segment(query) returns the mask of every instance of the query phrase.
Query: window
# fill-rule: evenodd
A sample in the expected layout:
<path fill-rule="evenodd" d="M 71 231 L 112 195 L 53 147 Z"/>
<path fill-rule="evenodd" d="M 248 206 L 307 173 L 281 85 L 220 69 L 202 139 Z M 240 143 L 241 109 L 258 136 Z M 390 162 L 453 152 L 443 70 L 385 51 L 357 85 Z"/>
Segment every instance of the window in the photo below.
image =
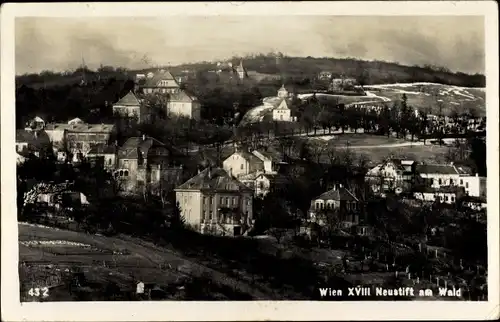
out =
<path fill-rule="evenodd" d="M 453 196 L 451 196 L 451 202 L 455 202 L 455 197 Z"/>
<path fill-rule="evenodd" d="M 453 179 L 450 179 L 450 185 L 453 185 L 454 184 Z"/>
<path fill-rule="evenodd" d="M 283 120 L 283 115 L 280 115 L 280 120 Z"/>
<path fill-rule="evenodd" d="M 202 219 L 203 221 L 207 220 L 207 212 L 205 211 L 203 211 L 203 215 Z"/>
<path fill-rule="evenodd" d="M 247 201 L 247 206 L 250 206 L 251 205 L 251 201 L 249 198 Z"/>
<path fill-rule="evenodd" d="M 259 189 L 263 190 L 264 188 L 264 184 L 261 180 L 261 182 L 259 182 Z"/>
<path fill-rule="evenodd" d="M 108 160 L 108 165 L 112 165 L 112 160 L 110 157 Z"/>
<path fill-rule="evenodd" d="M 439 185 L 443 184 L 442 183 L 442 179 L 439 179 L 438 182 Z"/>
<path fill-rule="evenodd" d="M 460 185 L 463 185 L 463 179 L 460 179 Z"/>
<path fill-rule="evenodd" d="M 227 196 L 225 199 L 225 204 L 228 205 L 229 205 L 229 199 Z"/>
<path fill-rule="evenodd" d="M 469 183 L 467 181 L 465 185 L 467 189 L 468 187 L 469 189 Z"/>
<path fill-rule="evenodd" d="M 443 196 L 439 196 L 439 199 L 442 203 L 443 199 Z"/>
<path fill-rule="evenodd" d="M 232 197 L 232 205 L 235 205 L 236 203 L 236 198 L 234 197 Z"/>
<path fill-rule="evenodd" d="M 222 196 L 221 198 L 220 196 L 220 204 L 223 204 L 223 200 L 224 201 Z"/>
<path fill-rule="evenodd" d="M 244 168 L 244 164 L 241 164 L 240 167 L 241 170 L 245 169 Z"/>
<path fill-rule="evenodd" d="M 210 204 L 213 205 L 213 197 L 210 197 Z"/>
<path fill-rule="evenodd" d="M 318 202 L 316 202 L 315 205 L 316 210 L 320 209 L 320 203 Z"/>
<path fill-rule="evenodd" d="M 207 202 L 207 198 L 205 197 L 203 197 L 203 204 L 206 204 Z"/>
<path fill-rule="evenodd" d="M 449 197 L 447 196 L 445 196 L 445 201 L 449 201 Z"/>
<path fill-rule="evenodd" d="M 213 212 L 211 211 L 209 211 L 209 220 L 212 220 L 213 218 Z"/>

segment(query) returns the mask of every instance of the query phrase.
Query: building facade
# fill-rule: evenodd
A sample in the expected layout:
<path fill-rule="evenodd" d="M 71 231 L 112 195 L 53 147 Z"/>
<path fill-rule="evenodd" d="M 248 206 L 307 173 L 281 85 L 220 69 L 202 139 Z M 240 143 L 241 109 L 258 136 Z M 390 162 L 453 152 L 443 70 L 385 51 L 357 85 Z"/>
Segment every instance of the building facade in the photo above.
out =
<path fill-rule="evenodd" d="M 141 120 L 141 108 L 142 104 L 141 100 L 137 98 L 135 94 L 131 91 L 118 100 L 113 106 L 113 114 L 136 119 L 140 122 Z"/>
<path fill-rule="evenodd" d="M 264 163 L 261 159 L 252 153 L 238 148 L 235 152 L 223 161 L 223 169 L 228 172 L 228 174 L 237 178 L 241 176 L 246 175 L 260 171 L 263 172 L 265 168 Z"/>
<path fill-rule="evenodd" d="M 276 121 L 290 122 L 294 121 L 291 114 L 291 110 L 288 106 L 286 99 L 283 99 L 275 109 L 273 109 L 272 116 L 273 120 Z"/>
<path fill-rule="evenodd" d="M 369 185 L 372 192 L 377 194 L 392 191 L 401 191 L 399 192 L 408 191 L 412 187 L 415 182 L 415 176 L 416 162 L 412 160 L 389 159 L 372 168 L 366 173 L 365 180 Z"/>
<path fill-rule="evenodd" d="M 167 113 L 180 116 L 184 116 L 198 121 L 201 120 L 201 105 L 198 99 L 194 96 L 189 94 L 186 91 L 182 90 L 180 91 L 169 95 L 167 105 Z"/>
<path fill-rule="evenodd" d="M 117 158 L 117 166 L 114 175 L 120 182 L 120 191 L 124 193 L 135 194 L 141 194 L 146 193 L 156 195 L 160 195 L 172 190 L 181 181 L 183 171 L 182 166 L 175 163 L 173 158 L 177 151 L 163 143 L 151 137 L 143 135 L 142 137 L 131 137 L 119 148 Z"/>
<path fill-rule="evenodd" d="M 244 235 L 253 225 L 253 212 L 252 207 L 253 191 L 238 181 L 233 178 L 223 169 L 210 167 L 205 169 L 192 178 L 175 189 L 176 197 L 181 213 L 187 224 L 202 233 L 230 236 Z"/>
<path fill-rule="evenodd" d="M 308 215 L 308 221 L 322 225 L 326 225 L 331 221 L 338 222 L 340 226 L 347 227 L 358 224 L 360 218 L 359 213 L 362 208 L 362 205 L 359 199 L 350 191 L 341 185 L 335 185 L 335 187 L 312 200 Z"/>

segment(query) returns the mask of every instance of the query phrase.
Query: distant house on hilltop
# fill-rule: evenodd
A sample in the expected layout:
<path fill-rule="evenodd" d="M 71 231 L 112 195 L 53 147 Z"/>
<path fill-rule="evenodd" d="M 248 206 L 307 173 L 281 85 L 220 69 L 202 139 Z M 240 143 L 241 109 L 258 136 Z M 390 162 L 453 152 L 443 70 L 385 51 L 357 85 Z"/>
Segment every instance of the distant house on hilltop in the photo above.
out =
<path fill-rule="evenodd" d="M 152 73 L 148 74 L 146 78 L 141 79 L 138 83 L 139 88 L 144 94 L 161 93 L 176 93 L 180 91 L 180 86 L 177 81 L 172 74 L 168 71 L 164 70 L 160 70 L 160 71 L 156 73 Z"/>

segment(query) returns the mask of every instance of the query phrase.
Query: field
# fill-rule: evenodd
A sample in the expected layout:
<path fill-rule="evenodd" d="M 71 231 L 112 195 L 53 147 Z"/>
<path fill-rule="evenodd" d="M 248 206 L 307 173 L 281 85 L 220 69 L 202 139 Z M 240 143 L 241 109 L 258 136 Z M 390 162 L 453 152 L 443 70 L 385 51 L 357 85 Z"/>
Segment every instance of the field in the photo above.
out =
<path fill-rule="evenodd" d="M 485 92 L 485 88 L 473 88 L 453 86 L 441 84 L 427 83 L 409 83 L 407 84 L 396 84 L 374 85 L 364 86 L 365 90 L 372 94 L 390 99 L 391 101 L 400 100 L 403 94 L 407 95 L 409 105 L 418 108 L 430 108 L 433 114 L 438 114 L 438 104 L 443 104 L 443 114 L 449 115 L 454 111 L 465 111 L 472 108 L 480 117 L 486 115 Z"/>

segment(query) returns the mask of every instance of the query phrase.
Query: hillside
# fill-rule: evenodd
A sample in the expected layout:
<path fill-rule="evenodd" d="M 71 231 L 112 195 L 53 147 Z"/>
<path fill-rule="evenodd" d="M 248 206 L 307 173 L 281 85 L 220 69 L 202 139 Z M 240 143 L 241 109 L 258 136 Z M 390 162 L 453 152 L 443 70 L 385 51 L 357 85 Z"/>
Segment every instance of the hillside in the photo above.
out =
<path fill-rule="evenodd" d="M 473 88 L 431 83 L 421 83 L 413 83 L 401 84 L 401 83 L 377 85 L 365 86 L 365 88 L 370 94 L 386 98 L 392 101 L 396 100 L 400 100 L 403 94 L 407 95 L 409 105 L 420 109 L 425 108 L 429 108 L 432 114 L 438 114 L 440 106 L 442 107 L 442 112 L 446 115 L 452 115 L 454 111 L 461 112 L 468 111 L 479 116 L 486 116 L 485 88 Z"/>
<path fill-rule="evenodd" d="M 311 260 L 304 257 L 291 257 L 284 255 L 278 260 L 276 245 L 264 240 L 252 240 L 245 238 L 234 239 L 220 238 L 195 234 L 177 239 L 171 239 L 169 243 L 161 246 L 136 238 L 123 235 L 107 237 L 45 227 L 23 224 L 19 224 L 19 234 L 21 301 L 41 300 L 29 297 L 27 293 L 30 288 L 42 285 L 51 287 L 46 301 L 57 301 L 91 299 L 110 299 L 103 291 L 114 282 L 122 292 L 134 293 L 136 282 L 153 283 L 168 292 L 161 299 L 185 300 L 194 299 L 216 300 L 301 299 L 310 298 L 317 276 Z M 80 267 L 85 276 L 86 284 L 71 294 L 68 290 L 68 277 L 75 268 Z M 300 251 L 296 251 L 297 256 L 310 256 Z M 237 247 L 239 253 L 235 254 L 231 247 Z M 287 274 L 283 275 L 284 267 L 289 267 Z M 191 242 L 186 244 L 186 238 Z M 308 277 L 300 279 L 303 275 Z"/>
<path fill-rule="evenodd" d="M 273 55 L 258 55 L 240 58 L 234 57 L 231 61 L 237 65 L 242 58 L 245 67 L 250 73 L 261 74 L 281 75 L 283 79 L 306 80 L 312 80 L 322 71 L 331 71 L 335 77 L 342 75 L 356 78 L 362 83 L 367 85 L 393 83 L 424 82 L 440 83 L 458 86 L 473 87 L 485 87 L 485 76 L 480 74 L 471 75 L 458 72 L 454 73 L 442 67 L 424 66 L 407 66 L 396 63 L 379 61 L 364 61 L 351 58 L 344 59 L 334 58 L 292 57 L 282 57 L 278 59 Z M 216 62 L 197 62 L 173 66 L 124 71 L 123 67 L 99 72 L 116 77 L 119 73 L 131 77 L 137 73 L 144 73 L 162 68 L 167 68 L 174 74 L 193 74 L 216 69 Z M 73 73 L 54 73 L 46 72 L 41 75 L 22 75 L 16 76 L 16 82 L 19 86 L 23 84 L 37 86 L 37 83 L 43 83 L 44 78 L 50 78 L 50 84 L 58 83 L 65 84 L 82 79 L 78 77 L 81 73 L 77 70 Z"/>

